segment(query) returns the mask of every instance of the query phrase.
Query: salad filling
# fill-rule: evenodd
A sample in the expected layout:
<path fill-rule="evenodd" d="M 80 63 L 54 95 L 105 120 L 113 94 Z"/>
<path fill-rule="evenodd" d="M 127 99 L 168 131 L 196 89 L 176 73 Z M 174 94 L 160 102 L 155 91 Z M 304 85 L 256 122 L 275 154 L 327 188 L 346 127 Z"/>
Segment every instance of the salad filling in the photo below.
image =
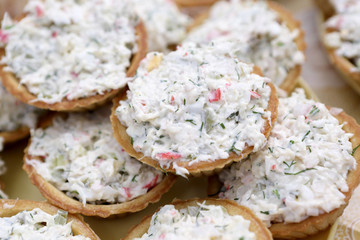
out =
<path fill-rule="evenodd" d="M 298 48 L 295 42 L 300 33 L 299 30 L 291 30 L 287 27 L 286 22 L 280 20 L 277 12 L 271 9 L 266 1 L 250 1 L 233 0 L 229 1 L 220 1 L 213 5 L 206 20 L 202 24 L 191 31 L 185 40 L 185 44 L 189 42 L 194 42 L 204 44 L 215 42 L 222 45 L 225 52 L 243 61 L 253 63 L 261 69 L 266 77 L 269 77 L 278 87 L 285 80 L 290 70 L 304 62 L 304 55 Z"/>
<path fill-rule="evenodd" d="M 335 8 L 336 14 L 330 18 L 326 21 L 325 25 L 330 32 L 326 33 L 325 38 L 325 42 L 326 46 L 335 49 L 335 54 L 343 57 L 347 59 L 355 66 L 352 71 L 356 72 L 360 72 L 360 2 L 356 1 L 346 0 L 347 1 L 332 0 L 331 2 Z"/>
<path fill-rule="evenodd" d="M 265 144 L 266 139 L 262 131 L 267 121 L 270 121 L 271 113 L 267 108 L 271 93 L 271 88 L 267 85 L 270 80 L 253 73 L 253 66 L 241 62 L 222 53 L 216 45 L 199 47 L 189 44 L 185 47 L 180 47 L 174 52 L 165 55 L 155 52 L 148 54 L 145 60 L 143 60 L 136 76 L 129 84 L 129 90 L 127 94 L 127 100 L 121 101 L 115 113 L 121 123 L 127 127 L 126 132 L 131 138 L 131 142 L 135 150 L 158 161 L 162 167 L 169 168 L 171 164 L 178 174 L 182 175 L 188 173 L 187 169 L 178 166 L 177 162 L 187 162 L 191 164 L 202 161 L 211 161 L 228 158 L 231 153 L 241 155 L 242 151 L 252 145 L 256 151 Z"/>
<path fill-rule="evenodd" d="M 213 239 L 234 239 L 249 240 L 256 239 L 255 233 L 254 233 L 249 230 L 250 222 L 239 215 L 235 215 L 231 216 L 224 207 L 215 205 L 207 205 L 205 201 L 204 203 L 198 203 L 198 206 L 190 206 L 184 209 L 177 210 L 173 205 L 166 205 L 157 212 L 152 217 L 149 229 L 141 238 L 136 238 L 136 240 L 165 239 L 173 240 L 188 239 L 204 240 Z"/>
<path fill-rule="evenodd" d="M 135 8 L 135 10 L 138 14 L 143 20 L 146 27 L 148 40 L 148 51 L 154 51 L 169 52 L 168 47 L 172 45 L 176 45 L 182 41 L 185 37 L 187 33 L 187 27 L 190 23 L 190 18 L 185 14 L 181 13 L 177 6 L 173 1 L 165 0 L 133 0 L 131 1 Z"/>
<path fill-rule="evenodd" d="M 125 202 L 147 193 L 152 188 L 156 186 L 163 178 L 162 173 L 144 164 L 129 156 L 114 139 L 111 124 L 109 120 L 110 109 L 107 107 L 99 109 L 95 112 L 69 114 L 66 119 L 60 116 L 54 117 L 52 126 L 42 129 L 31 130 L 31 143 L 28 149 L 28 153 L 26 163 L 32 165 L 43 178 L 70 197 L 77 199 L 84 204 L 89 203 L 93 204 L 116 203 Z M 44 161 L 35 160 L 40 158 Z"/>
<path fill-rule="evenodd" d="M 56 215 L 51 215 L 45 212 L 38 208 L 28 211 L 23 211 L 11 217 L 4 217 L 0 218 L 0 239 L 44 239 L 79 240 L 89 240 L 91 239 L 80 235 L 74 236 L 72 230 L 71 226 L 71 222 L 67 223 L 67 211 L 59 210 Z"/>
<path fill-rule="evenodd" d="M 18 100 L 9 93 L 8 93 L 0 82 L 0 132 L 4 132 L 13 131 L 23 126 L 29 127 L 30 128 L 34 128 L 36 124 L 37 120 L 37 114 L 35 108 L 26 104 L 25 104 Z"/>
<path fill-rule="evenodd" d="M 74 100 L 104 93 L 108 91 L 124 87 L 127 82 L 126 71 L 130 64 L 131 57 L 137 50 L 135 27 L 138 23 L 138 18 L 123 1 L 104 0 L 100 1 L 72 0 L 30 0 L 23 11 L 27 14 L 19 21 L 13 21 L 7 13 L 4 17 L 0 34 L 0 47 L 5 47 L 5 55 L 0 62 L 7 65 L 5 70 L 14 73 L 19 80 L 30 92 L 37 97 L 36 101 L 41 101 L 51 104 L 65 100 Z"/>
<path fill-rule="evenodd" d="M 228 169 L 222 171 L 219 176 L 224 185 L 219 197 L 235 200 L 240 204 L 248 207 L 265 223 L 269 226 L 276 222 L 299 222 L 311 216 L 315 216 L 332 211 L 344 204 L 344 192 L 348 192 L 347 173 L 356 168 L 356 161 L 353 156 L 354 151 L 350 139 L 353 135 L 344 131 L 343 126 L 330 112 L 337 114 L 338 110 L 328 110 L 324 104 L 306 99 L 303 89 L 297 89 L 290 97 L 279 99 L 279 110 L 277 124 L 273 127 L 272 132 L 265 147 L 242 162 L 234 164 Z"/>

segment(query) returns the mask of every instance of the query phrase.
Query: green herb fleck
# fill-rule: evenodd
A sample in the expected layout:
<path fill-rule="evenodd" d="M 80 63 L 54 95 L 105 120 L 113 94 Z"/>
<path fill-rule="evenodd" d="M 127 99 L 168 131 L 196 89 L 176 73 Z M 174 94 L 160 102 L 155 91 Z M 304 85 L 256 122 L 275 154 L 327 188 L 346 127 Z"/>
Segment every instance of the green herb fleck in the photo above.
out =
<path fill-rule="evenodd" d="M 260 213 L 267 215 L 269 215 L 269 211 L 260 211 Z"/>
<path fill-rule="evenodd" d="M 202 122 L 200 130 L 201 133 L 204 125 L 204 122 Z"/>
<path fill-rule="evenodd" d="M 285 172 L 284 174 L 287 175 L 297 175 L 310 170 L 316 170 L 316 168 L 307 168 L 305 169 L 304 169 L 298 172 L 294 173 Z"/>
<path fill-rule="evenodd" d="M 289 165 L 287 162 L 283 161 L 283 162 L 288 168 L 289 170 L 295 163 L 296 165 L 296 161 L 294 160 L 293 159 Z"/>
<path fill-rule="evenodd" d="M 220 123 L 220 125 L 224 130 L 225 128 L 225 127 L 224 123 Z"/>
<path fill-rule="evenodd" d="M 312 151 L 311 147 L 312 146 L 308 145 L 306 147 L 309 152 L 311 153 Z"/>
<path fill-rule="evenodd" d="M 315 115 L 319 112 L 320 112 L 319 108 L 315 105 L 314 106 L 313 104 L 312 109 L 309 114 L 310 116 L 314 116 Z"/>
<path fill-rule="evenodd" d="M 355 153 L 356 152 L 360 145 L 360 144 L 356 146 L 353 150 L 351 154 L 353 157 Z"/>
<path fill-rule="evenodd" d="M 310 132 L 310 130 L 308 131 L 307 132 L 302 139 L 303 142 L 309 134 Z"/>
<path fill-rule="evenodd" d="M 159 166 L 162 172 L 164 172 L 164 173 L 167 177 L 168 175 L 167 171 L 163 168 L 161 167 L 163 166 Z"/>
<path fill-rule="evenodd" d="M 276 196 L 279 200 L 280 199 L 280 195 L 277 189 L 274 189 L 273 192 Z"/>
<path fill-rule="evenodd" d="M 139 175 L 137 174 L 135 175 L 134 176 L 131 181 L 133 182 L 137 182 L 136 177 Z"/>
<path fill-rule="evenodd" d="M 195 125 L 197 124 L 193 122 L 195 121 L 191 119 L 188 119 L 184 121 L 189 122 L 192 124 Z"/>

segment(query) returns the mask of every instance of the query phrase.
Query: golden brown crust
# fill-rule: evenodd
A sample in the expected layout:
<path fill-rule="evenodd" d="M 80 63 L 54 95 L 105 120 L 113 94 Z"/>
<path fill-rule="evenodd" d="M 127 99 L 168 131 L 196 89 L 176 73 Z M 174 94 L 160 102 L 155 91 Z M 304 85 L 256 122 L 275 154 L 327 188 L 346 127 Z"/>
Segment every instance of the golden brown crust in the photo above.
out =
<path fill-rule="evenodd" d="M 175 3 L 180 7 L 188 7 L 205 6 L 209 6 L 213 4 L 219 0 L 175 0 Z"/>
<path fill-rule="evenodd" d="M 224 207 L 230 215 L 241 215 L 245 219 L 250 221 L 250 225 L 249 230 L 255 233 L 256 239 L 261 240 L 268 240 L 273 239 L 270 232 L 262 222 L 255 215 L 252 211 L 245 207 L 239 205 L 235 202 L 230 200 L 216 199 L 207 198 L 205 199 L 179 200 L 174 200 L 171 204 L 175 206 L 176 209 L 183 209 L 189 206 L 197 206 L 198 203 L 203 203 L 205 200 L 207 205 L 219 205 Z M 131 240 L 135 238 L 140 237 L 147 232 L 151 221 L 152 215 L 143 218 L 141 222 L 137 225 L 132 228 L 129 232 L 122 240 Z M 159 207 L 156 212 L 160 210 Z"/>
<path fill-rule="evenodd" d="M 289 239 L 298 238 L 303 238 L 316 233 L 327 228 L 335 222 L 337 218 L 341 215 L 344 209 L 347 205 L 353 191 L 358 185 L 360 181 L 360 149 L 354 153 L 354 158 L 356 159 L 357 165 L 356 169 L 348 173 L 347 179 L 347 183 L 349 187 L 349 192 L 342 192 L 345 196 L 345 203 L 338 208 L 328 213 L 325 213 L 318 216 L 312 216 L 298 223 L 275 223 L 271 225 L 270 230 L 275 238 Z M 345 132 L 354 134 L 350 140 L 354 149 L 360 144 L 360 127 L 355 120 L 355 119 L 348 115 L 343 111 L 339 114 L 334 116 L 339 120 L 340 124 L 347 122 L 346 123 L 343 128 Z M 211 196 L 217 195 L 221 186 L 217 176 L 212 176 L 209 178 L 208 193 Z"/>
<path fill-rule="evenodd" d="M 0 217 L 10 217 L 15 215 L 18 213 L 26 210 L 29 211 L 36 208 L 39 208 L 45 212 L 52 215 L 56 214 L 59 209 L 45 202 L 39 202 L 27 200 L 15 200 L 8 199 L 4 200 L 0 200 Z M 89 238 L 93 240 L 101 240 L 90 227 L 87 223 L 85 223 L 82 217 L 78 215 L 69 214 L 67 218 L 67 222 L 72 221 L 71 227 L 74 235 L 81 235 Z"/>
<path fill-rule="evenodd" d="M 53 104 L 49 104 L 42 101 L 34 101 L 37 97 L 28 91 L 24 85 L 20 85 L 19 81 L 13 73 L 8 72 L 4 71 L 4 65 L 0 65 L 0 77 L 4 86 L 7 90 L 11 94 L 23 102 L 34 106 L 40 108 L 52 110 L 57 111 L 80 111 L 93 109 L 105 103 L 112 98 L 122 90 L 125 88 L 116 89 L 106 92 L 101 95 L 98 94 L 93 96 L 72 100 L 63 99 L 62 101 Z M 131 64 L 126 72 L 128 77 L 135 75 L 137 67 L 138 67 L 141 60 L 146 55 L 147 47 L 147 41 L 146 31 L 143 23 L 141 21 L 136 27 L 137 40 L 138 50 L 136 54 L 132 57 Z M 0 49 L 0 59 L 5 53 L 4 49 Z"/>
<path fill-rule="evenodd" d="M 306 45 L 304 37 L 304 31 L 302 30 L 300 22 L 295 19 L 290 12 L 277 3 L 271 1 L 267 1 L 268 6 L 277 13 L 281 21 L 285 22 L 287 26 L 291 31 L 295 30 L 299 31 L 298 35 L 295 40 L 298 50 L 305 54 Z M 288 93 L 290 93 L 295 87 L 297 83 L 297 79 L 300 77 L 302 68 L 301 65 L 296 65 L 289 71 L 287 76 L 281 84 L 280 87 Z M 192 31 L 195 28 L 201 25 L 209 16 L 209 11 L 205 11 L 207 12 L 202 13 L 196 17 L 192 25 L 188 27 L 188 31 Z"/>
<path fill-rule="evenodd" d="M 8 131 L 0 132 L 0 138 L 2 138 L 4 139 L 3 144 L 12 143 L 25 138 L 29 136 L 30 132 L 30 130 L 28 127 L 24 126 L 21 127 L 13 131 Z"/>
<path fill-rule="evenodd" d="M 44 197 L 51 203 L 71 213 L 80 213 L 89 216 L 97 216 L 105 218 L 115 215 L 120 216 L 126 213 L 135 212 L 139 211 L 147 207 L 149 203 L 153 203 L 159 201 L 163 194 L 169 190 L 176 181 L 176 176 L 170 174 L 164 178 L 161 182 L 145 194 L 127 202 L 115 204 L 102 205 L 88 204 L 83 205 L 81 202 L 69 197 L 63 192 L 59 190 L 53 185 L 45 180 L 41 175 L 37 173 L 33 166 L 27 163 L 26 159 L 32 158 L 28 153 L 28 149 L 31 143 L 31 138 L 25 151 L 23 168 L 27 173 L 31 181 L 39 190 Z M 40 126 L 44 128 L 51 125 L 52 120 L 56 115 L 52 114 L 47 120 L 40 123 Z M 40 161 L 42 159 L 36 159 Z"/>
<path fill-rule="evenodd" d="M 144 156 L 144 154 L 135 150 L 132 145 L 130 136 L 127 134 L 125 126 L 121 124 L 121 123 L 115 114 L 117 108 L 120 104 L 119 102 L 127 99 L 127 95 L 125 91 L 123 93 L 113 99 L 113 105 L 111 117 L 112 124 L 114 132 L 114 135 L 116 139 L 127 153 L 140 161 L 160 170 L 164 170 L 160 166 L 159 161 L 155 160 L 150 157 Z M 253 146 L 247 146 L 240 155 L 233 153 L 230 154 L 229 158 L 225 159 L 217 159 L 213 161 L 204 161 L 188 164 L 191 162 L 177 162 L 177 166 L 187 169 L 192 176 L 210 175 L 214 173 L 219 171 L 233 162 L 237 162 L 247 157 L 253 150 Z M 270 135 L 271 128 L 277 118 L 277 114 L 278 100 L 275 87 L 272 83 L 268 83 L 271 89 L 271 93 L 269 101 L 267 110 L 271 112 L 271 121 L 266 120 L 262 133 L 264 134 L 266 138 Z M 253 72 L 259 75 L 262 75 L 261 70 L 255 66 Z M 176 174 L 176 170 L 171 166 L 165 170 Z"/>
<path fill-rule="evenodd" d="M 314 0 L 314 2 L 317 6 L 322 12 L 326 18 L 326 19 L 335 14 L 335 10 L 333 6 L 330 2 L 329 0 Z"/>

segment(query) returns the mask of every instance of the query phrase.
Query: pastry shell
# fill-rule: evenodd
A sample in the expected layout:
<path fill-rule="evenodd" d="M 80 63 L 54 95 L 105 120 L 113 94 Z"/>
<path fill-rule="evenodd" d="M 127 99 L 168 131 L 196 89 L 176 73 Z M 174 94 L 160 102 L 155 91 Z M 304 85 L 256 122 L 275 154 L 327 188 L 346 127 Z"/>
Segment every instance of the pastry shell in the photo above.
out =
<path fill-rule="evenodd" d="M 64 99 L 60 102 L 58 102 L 51 104 L 41 101 L 36 101 L 37 97 L 33 93 L 29 92 L 26 86 L 19 84 L 19 80 L 13 73 L 4 71 L 5 65 L 0 65 L 0 77 L 4 86 L 7 90 L 11 94 L 23 102 L 34 106 L 40 108 L 47 109 L 55 111 L 77 111 L 90 110 L 102 105 L 112 98 L 124 88 L 120 89 L 115 89 L 108 91 L 103 94 L 99 94 L 83 98 L 71 100 Z M 138 51 L 132 56 L 131 63 L 127 70 L 127 76 L 129 77 L 134 76 L 141 60 L 145 57 L 147 50 L 147 36 L 144 24 L 140 21 L 136 27 L 135 27 L 137 38 Z M 5 55 L 5 51 L 3 47 L 0 51 L 0 58 Z"/>
<path fill-rule="evenodd" d="M 7 199 L 5 200 L 0 200 L 0 217 L 10 217 L 15 215 L 23 211 L 30 211 L 36 208 L 39 208 L 45 212 L 52 215 L 56 214 L 59 209 L 46 202 L 39 202 L 27 200 L 17 200 Z M 78 215 L 69 214 L 67 218 L 67 222 L 72 222 L 71 227 L 74 235 L 81 235 L 89 238 L 92 240 L 101 240 L 90 227 L 87 223 L 85 223 L 82 217 Z"/>
<path fill-rule="evenodd" d="M 205 200 L 207 205 L 216 205 L 224 207 L 231 216 L 237 215 L 241 215 L 246 220 L 250 221 L 250 225 L 249 230 L 255 234 L 257 240 L 268 240 L 273 239 L 270 232 L 262 222 L 255 215 L 252 211 L 245 207 L 241 206 L 230 200 L 216 199 L 207 198 L 207 199 L 178 200 L 174 200 L 171 204 L 175 206 L 176 209 L 183 209 L 189 206 L 197 206 L 198 203 L 203 203 Z M 132 228 L 129 232 L 122 240 L 130 240 L 141 237 L 142 235 L 146 233 L 150 225 L 152 215 L 143 218 L 141 222 L 137 225 Z"/>
<path fill-rule="evenodd" d="M 288 11 L 279 4 L 272 1 L 267 1 L 268 6 L 274 11 L 278 14 L 278 16 L 282 22 L 285 22 L 287 26 L 291 31 L 298 30 L 298 35 L 295 40 L 298 50 L 305 54 L 306 45 L 304 37 L 305 35 L 303 30 L 302 30 L 300 22 L 295 19 L 289 11 Z M 288 73 L 286 77 L 279 87 L 289 93 L 294 89 L 297 83 L 297 80 L 300 76 L 302 67 L 298 64 L 293 67 Z M 191 31 L 202 24 L 209 16 L 209 10 L 196 17 L 192 25 L 188 27 L 188 31 Z"/>
<path fill-rule="evenodd" d="M 175 2 L 178 6 L 183 7 L 190 7 L 205 6 L 209 6 L 213 4 L 219 0 L 175 0 Z"/>
<path fill-rule="evenodd" d="M 15 130 L 11 131 L 6 131 L 0 132 L 0 138 L 1 138 L 5 139 L 3 141 L 4 144 L 12 143 L 25 138 L 29 136 L 30 132 L 30 129 L 26 126 L 21 126 L 21 127 Z"/>
<path fill-rule="evenodd" d="M 169 190 L 175 182 L 177 177 L 174 175 L 170 174 L 164 177 L 162 181 L 145 194 L 126 202 L 111 204 L 85 204 L 68 196 L 63 192 L 47 181 L 38 173 L 34 167 L 26 162 L 26 159 L 31 157 L 28 153 L 28 149 L 31 143 L 31 138 L 25 150 L 23 169 L 26 171 L 32 183 L 38 188 L 40 192 L 48 201 L 50 203 L 71 213 L 80 213 L 89 216 L 98 216 L 103 218 L 107 218 L 111 216 L 122 216 L 126 213 L 130 213 L 137 212 L 147 207 L 149 203 L 153 203 L 159 201 L 163 194 Z M 40 128 L 46 128 L 52 124 L 52 120 L 57 114 L 61 114 L 65 117 L 66 113 L 51 113 L 48 118 L 43 120 L 40 124 Z"/>
<path fill-rule="evenodd" d="M 315 0 L 316 5 L 320 8 L 321 12 L 319 19 L 320 26 L 319 27 L 322 40 L 324 46 L 328 57 L 331 63 L 347 82 L 360 94 L 360 71 L 354 71 L 357 67 L 350 61 L 346 57 L 336 54 L 336 48 L 332 48 L 325 45 L 325 38 L 326 34 L 336 31 L 334 29 L 326 28 L 325 21 L 332 16 L 336 14 L 336 13 L 331 3 L 327 0 Z"/>
<path fill-rule="evenodd" d="M 349 172 L 347 176 L 347 183 L 349 188 L 349 192 L 342 192 L 345 196 L 345 203 L 338 208 L 326 213 L 316 216 L 311 216 L 304 220 L 298 223 L 273 223 L 269 229 L 275 238 L 287 239 L 302 238 L 307 237 L 327 228 L 334 223 L 339 216 L 342 215 L 344 209 L 347 205 L 354 189 L 357 187 L 360 181 L 360 150 L 356 150 L 353 155 L 357 163 L 356 169 Z M 338 120 L 340 124 L 346 123 L 343 127 L 345 132 L 354 134 L 350 140 L 354 149 L 360 145 L 360 127 L 357 123 L 356 120 L 343 111 L 335 116 Z M 214 175 L 214 176 L 209 177 L 208 188 L 208 195 L 211 196 L 217 195 L 222 184 L 218 181 L 218 176 Z"/>
<path fill-rule="evenodd" d="M 160 165 L 158 161 L 146 156 L 142 153 L 135 150 L 132 145 L 130 136 L 127 134 L 126 130 L 127 128 L 120 122 L 115 113 L 117 108 L 120 104 L 119 102 L 127 99 L 127 94 L 124 92 L 113 99 L 113 104 L 111 118 L 115 138 L 129 155 L 139 160 L 140 161 L 160 170 L 164 170 Z M 253 150 L 253 146 L 247 146 L 240 155 L 233 153 L 229 153 L 229 158 L 223 159 L 217 159 L 213 161 L 202 161 L 190 164 L 188 164 L 192 162 L 177 162 L 177 166 L 187 169 L 191 175 L 196 177 L 204 175 L 210 175 L 214 173 L 219 171 L 233 162 L 237 162 L 247 157 Z M 268 85 L 271 89 L 271 93 L 269 101 L 267 110 L 271 112 L 271 121 L 266 120 L 262 133 L 264 134 L 266 138 L 270 135 L 271 127 L 277 119 L 277 114 L 278 100 L 276 90 L 273 84 L 269 81 Z M 261 70 L 255 66 L 253 72 L 262 76 Z M 172 173 L 176 173 L 176 170 L 171 166 L 165 170 Z"/>

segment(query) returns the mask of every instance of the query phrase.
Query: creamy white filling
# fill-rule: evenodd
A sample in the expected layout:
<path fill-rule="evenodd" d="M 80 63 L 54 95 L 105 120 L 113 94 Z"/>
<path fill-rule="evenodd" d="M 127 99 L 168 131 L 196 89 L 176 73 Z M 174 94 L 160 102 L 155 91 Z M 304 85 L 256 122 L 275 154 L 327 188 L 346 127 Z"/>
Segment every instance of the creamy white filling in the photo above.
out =
<path fill-rule="evenodd" d="M 21 212 L 11 217 L 4 217 L 0 218 L 0 239 L 22 239 L 27 240 L 34 239 L 43 240 L 47 239 L 70 240 L 82 240 L 84 239 L 89 240 L 91 239 L 80 235 L 73 236 L 73 234 L 71 226 L 72 222 L 66 223 L 67 219 L 67 212 L 60 210 L 55 215 L 51 215 L 37 208 L 30 211 L 25 211 Z"/>
<path fill-rule="evenodd" d="M 173 1 L 165 0 L 130 0 L 134 6 L 136 11 L 143 20 L 145 24 L 147 32 L 148 42 L 148 51 L 155 51 L 168 52 L 169 45 L 176 45 L 182 41 L 185 38 L 187 31 L 186 27 L 190 24 L 190 19 L 186 14 L 181 13 Z"/>
<path fill-rule="evenodd" d="M 224 184 L 224 192 L 219 195 L 225 198 L 236 200 L 239 204 L 244 205 L 252 209 L 261 220 L 269 226 L 274 222 L 299 222 L 309 217 L 332 211 L 344 203 L 344 192 L 348 192 L 348 186 L 346 181 L 348 172 L 356 167 L 356 162 L 352 154 L 352 145 L 349 139 L 353 135 L 344 131 L 336 118 L 331 115 L 325 105 L 305 98 L 304 90 L 298 89 L 289 98 L 280 98 L 278 118 L 266 145 L 263 149 L 252 155 L 246 160 L 232 165 L 230 169 L 224 170 L 220 173 L 220 179 Z"/>
<path fill-rule="evenodd" d="M 275 11 L 268 7 L 266 1 L 246 1 L 233 0 L 229 1 L 220 1 L 211 8 L 209 16 L 204 23 L 190 32 L 184 43 L 193 42 L 203 44 L 207 44 L 211 42 L 215 42 L 222 45 L 223 51 L 244 61 L 253 63 L 262 69 L 265 76 L 270 77 L 278 87 L 283 82 L 291 69 L 304 62 L 304 56 L 302 52 L 298 50 L 295 40 L 299 34 L 298 30 L 290 30 L 283 21 L 279 21 L 279 16 Z"/>
<path fill-rule="evenodd" d="M 336 12 L 353 11 L 358 11 L 359 9 L 358 1 L 356 0 L 330 0 L 330 2 L 334 8 Z"/>
<path fill-rule="evenodd" d="M 336 11 L 336 14 L 327 20 L 325 24 L 326 27 L 335 30 L 325 35 L 325 43 L 328 47 L 332 48 L 336 48 L 335 53 L 348 59 L 355 65 L 354 71 L 360 71 L 360 1 L 340 1 L 332 1 Z"/>
<path fill-rule="evenodd" d="M 99 204 L 104 203 L 115 203 L 124 202 L 130 200 L 147 193 L 150 189 L 158 184 L 164 178 L 162 173 L 130 157 L 114 139 L 111 124 L 109 120 L 110 111 L 108 107 L 104 107 L 94 112 L 70 114 L 68 118 L 56 117 L 53 122 L 53 125 L 45 129 L 37 129 L 32 131 L 31 144 L 27 153 L 35 159 L 26 159 L 27 163 L 33 165 L 37 172 L 48 181 L 60 190 L 65 192 L 68 196 L 76 198 L 83 202 Z M 38 157 L 44 158 L 44 162 L 35 160 Z"/>
<path fill-rule="evenodd" d="M 132 54 L 136 52 L 136 37 L 134 27 L 137 22 L 137 18 L 126 3 L 122 1 L 104 0 L 99 1 L 95 0 L 90 1 L 82 0 L 30 0 L 24 9 L 26 16 L 18 22 L 11 20 L 9 16 L 5 15 L 0 33 L 0 46 L 5 47 L 6 54 L 2 59 L 2 63 L 7 65 L 6 70 L 14 73 L 32 94 L 36 95 L 37 99 L 51 104 L 65 99 L 70 100 L 82 98 L 104 93 L 111 90 L 126 86 L 126 70 L 129 66 Z"/>
<path fill-rule="evenodd" d="M 185 47 L 180 47 L 174 52 L 164 55 L 157 53 L 149 53 L 138 70 L 136 76 L 130 83 L 126 101 L 120 101 L 120 105 L 116 110 L 116 114 L 119 119 L 127 128 L 127 132 L 136 151 L 159 161 L 160 165 L 167 167 L 172 163 L 178 174 L 186 174 L 187 170 L 177 166 L 177 161 L 186 161 L 192 163 L 203 161 L 212 161 L 216 159 L 228 158 L 230 153 L 240 154 L 248 146 L 254 146 L 255 151 L 265 144 L 266 139 L 262 132 L 265 122 L 272 115 L 267 109 L 271 92 L 271 88 L 267 85 L 268 79 L 252 73 L 253 67 L 225 55 L 217 45 L 198 47 L 189 44 Z M 149 72 L 147 71 L 157 64 L 160 65 Z"/>
<path fill-rule="evenodd" d="M 153 215 L 148 231 L 140 238 L 136 238 L 137 240 L 154 239 L 180 240 L 184 239 L 205 240 L 214 239 L 231 240 L 236 239 L 247 240 L 256 239 L 255 234 L 249 230 L 250 222 L 239 215 L 235 215 L 231 216 L 224 207 L 215 205 L 208 205 L 204 202 L 203 204 L 198 203 L 198 206 L 190 206 L 184 209 L 176 210 L 173 205 L 166 205 Z"/>
<path fill-rule="evenodd" d="M 34 128 L 37 120 L 37 116 L 35 108 L 25 104 L 18 100 L 9 93 L 8 93 L 0 82 L 0 132 L 9 131 L 14 131 L 20 127 L 25 126 L 30 128 Z"/>

